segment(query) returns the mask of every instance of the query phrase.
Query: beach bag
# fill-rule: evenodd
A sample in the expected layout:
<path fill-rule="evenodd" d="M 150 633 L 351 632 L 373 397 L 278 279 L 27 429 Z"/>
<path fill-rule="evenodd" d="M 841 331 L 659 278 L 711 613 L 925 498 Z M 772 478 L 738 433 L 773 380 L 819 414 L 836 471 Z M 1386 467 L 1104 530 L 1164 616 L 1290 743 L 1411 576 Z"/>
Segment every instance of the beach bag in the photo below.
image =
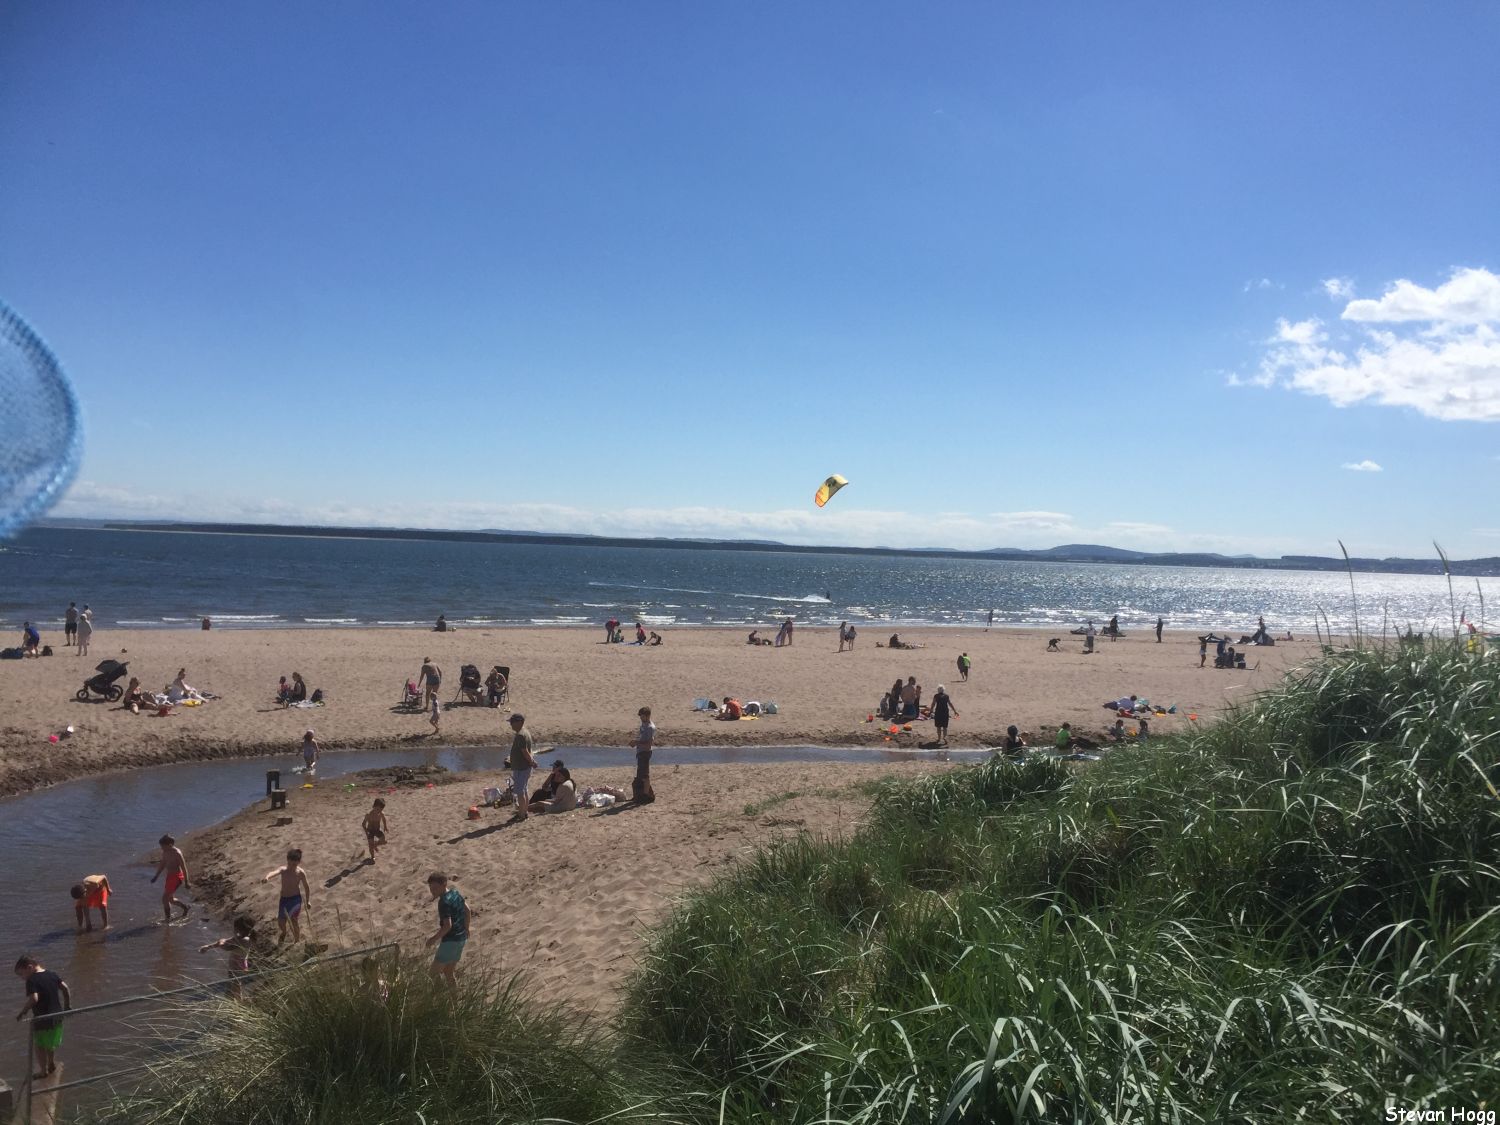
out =
<path fill-rule="evenodd" d="M 779 713 L 778 705 L 773 701 L 765 703 L 762 707 L 762 713 L 768 715 L 775 715 Z"/>
<path fill-rule="evenodd" d="M 320 688 L 314 690 L 309 701 L 316 704 L 324 702 L 324 695 L 323 690 Z"/>

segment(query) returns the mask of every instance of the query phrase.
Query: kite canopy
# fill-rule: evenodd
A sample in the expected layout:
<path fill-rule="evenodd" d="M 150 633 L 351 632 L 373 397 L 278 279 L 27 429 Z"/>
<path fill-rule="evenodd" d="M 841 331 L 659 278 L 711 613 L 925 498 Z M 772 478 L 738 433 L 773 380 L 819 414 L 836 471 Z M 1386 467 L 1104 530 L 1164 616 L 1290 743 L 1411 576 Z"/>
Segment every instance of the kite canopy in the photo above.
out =
<path fill-rule="evenodd" d="M 0 301 L 0 397 L 7 409 L 6 437 L 0 444 L 0 535 L 10 534 L 47 510 L 72 480 L 81 449 L 78 407 L 71 388 L 50 351 L 20 317 Z"/>
<path fill-rule="evenodd" d="M 848 481 L 837 473 L 828 477 L 817 490 L 814 497 L 815 503 L 819 508 L 823 507 L 838 491 L 847 485 Z"/>

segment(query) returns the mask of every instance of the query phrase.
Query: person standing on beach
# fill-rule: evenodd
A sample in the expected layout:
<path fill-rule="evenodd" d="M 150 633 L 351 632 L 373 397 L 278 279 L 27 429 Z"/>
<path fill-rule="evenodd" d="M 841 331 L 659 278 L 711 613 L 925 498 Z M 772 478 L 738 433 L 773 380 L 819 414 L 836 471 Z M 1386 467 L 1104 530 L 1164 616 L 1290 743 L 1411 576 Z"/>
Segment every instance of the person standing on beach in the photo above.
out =
<path fill-rule="evenodd" d="M 940 684 L 931 701 L 931 713 L 939 745 L 947 745 L 947 731 L 951 717 L 958 717 L 957 711 L 952 707 L 951 699 L 946 692 L 945 686 Z"/>
<path fill-rule="evenodd" d="M 1164 620 L 1159 614 L 1155 627 L 1156 640 L 1158 644 L 1162 642 L 1162 637 L 1164 625 Z"/>
<path fill-rule="evenodd" d="M 838 652 L 843 652 L 846 648 L 848 637 L 847 638 L 848 625 L 848 621 L 842 621 L 839 627 L 838 634 Z"/>
<path fill-rule="evenodd" d="M 969 677 L 969 672 L 971 665 L 971 661 L 966 652 L 962 652 L 957 660 L 957 667 L 962 682 L 967 682 Z"/>
<path fill-rule="evenodd" d="M 77 642 L 77 656 L 87 656 L 93 630 L 91 610 L 86 605 L 78 616 L 76 636 Z"/>
<path fill-rule="evenodd" d="M 1207 642 L 1206 638 L 1200 637 L 1200 670 L 1206 666 L 1207 650 Z"/>
<path fill-rule="evenodd" d="M 164 915 L 164 922 L 169 924 L 171 920 L 171 907 L 175 905 L 182 910 L 182 917 L 186 917 L 190 909 L 189 905 L 177 899 L 175 893 L 179 887 L 190 887 L 189 875 L 184 854 L 175 844 L 175 839 L 170 835 L 165 835 L 159 839 L 161 857 L 151 880 L 153 884 L 165 874 L 164 890 L 161 899 Z"/>
<path fill-rule="evenodd" d="M 637 771 L 632 783 L 632 794 L 635 801 L 644 804 L 655 802 L 654 792 L 650 779 L 650 763 L 657 729 L 651 718 L 651 707 L 641 707 L 638 712 L 640 723 L 632 746 L 636 754 Z"/>
<path fill-rule="evenodd" d="M 422 704 L 423 710 L 429 710 L 436 697 L 442 680 L 442 671 L 437 665 L 433 664 L 429 657 L 425 656 L 417 679 L 423 690 Z"/>
<path fill-rule="evenodd" d="M 77 635 L 79 614 L 75 602 L 70 602 L 65 615 L 65 645 L 70 646 L 75 644 Z"/>
<path fill-rule="evenodd" d="M 279 896 L 277 919 L 279 931 L 278 945 L 285 943 L 289 924 L 293 943 L 300 941 L 300 915 L 305 905 L 310 908 L 310 884 L 305 872 L 300 866 L 303 855 L 302 850 L 293 848 L 287 852 L 286 864 L 267 873 L 263 878 L 263 883 L 279 877 Z"/>
<path fill-rule="evenodd" d="M 994 611 L 991 607 L 988 612 L 986 631 L 993 627 L 994 621 Z"/>
<path fill-rule="evenodd" d="M 16 1018 L 18 1023 L 30 1014 L 33 1046 L 37 1067 L 34 1078 L 43 1079 L 57 1072 L 55 1053 L 64 1038 L 61 1018 L 46 1018 L 58 1012 L 72 1010 L 71 995 L 68 985 L 57 973 L 46 969 L 42 963 L 30 955 L 23 955 L 15 964 L 15 974 L 23 979 L 26 1000 Z"/>
<path fill-rule="evenodd" d="M 431 971 L 447 985 L 452 999 L 456 999 L 457 993 L 455 970 L 461 958 L 468 936 L 468 911 L 465 901 L 456 888 L 450 887 L 449 877 L 441 873 L 433 873 L 428 877 L 427 884 L 431 898 L 438 902 L 439 929 L 425 942 L 428 947 L 437 946 Z"/>
<path fill-rule="evenodd" d="M 517 712 L 509 717 L 509 723 L 514 734 L 508 761 L 512 772 L 512 786 L 516 802 L 515 819 L 522 820 L 527 818 L 529 778 L 536 765 L 533 737 L 525 727 L 525 717 Z"/>

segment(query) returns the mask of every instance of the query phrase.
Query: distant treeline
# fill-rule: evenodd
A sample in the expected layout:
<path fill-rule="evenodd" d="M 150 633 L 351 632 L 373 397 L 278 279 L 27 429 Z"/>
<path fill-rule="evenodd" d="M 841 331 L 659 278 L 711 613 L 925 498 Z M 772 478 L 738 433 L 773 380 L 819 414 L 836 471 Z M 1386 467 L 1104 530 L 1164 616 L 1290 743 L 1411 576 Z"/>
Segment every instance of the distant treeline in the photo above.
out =
<path fill-rule="evenodd" d="M 1005 548 L 977 551 L 942 549 L 792 545 L 772 541 L 618 537 L 518 532 L 312 526 L 266 524 L 170 522 L 106 522 L 99 526 L 109 530 L 293 536 L 351 539 L 377 539 L 671 549 L 746 551 L 810 554 L 868 555 L 1040 562 L 1060 562 L 1274 570 L 1345 571 L 1344 558 L 1296 555 L 1268 558 L 1231 557 L 1213 553 L 1152 553 L 1095 545 L 1069 545 L 1040 550 Z M 1440 559 L 1353 558 L 1346 564 L 1355 571 L 1438 575 L 1443 572 Z M 1468 560 L 1450 560 L 1449 569 L 1454 576 L 1500 577 L 1500 557 Z"/>

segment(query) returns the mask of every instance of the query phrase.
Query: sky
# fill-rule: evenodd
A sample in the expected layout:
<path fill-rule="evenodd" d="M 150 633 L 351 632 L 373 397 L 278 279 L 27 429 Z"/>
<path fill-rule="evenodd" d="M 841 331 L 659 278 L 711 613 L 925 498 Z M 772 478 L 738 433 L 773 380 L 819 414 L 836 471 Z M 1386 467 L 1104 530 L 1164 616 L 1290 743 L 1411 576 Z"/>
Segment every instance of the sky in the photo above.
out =
<path fill-rule="evenodd" d="M 801 543 L 979 548 L 1090 542 L 1162 550 L 1365 555 L 1500 555 L 1500 69 L 1500 5 L 1139 5 L 563 3 L 0 5 L 0 294 L 54 349 L 84 406 L 84 457 L 55 514 L 777 539 Z M 852 483 L 822 511 L 811 503 L 816 485 L 836 471 Z"/>

